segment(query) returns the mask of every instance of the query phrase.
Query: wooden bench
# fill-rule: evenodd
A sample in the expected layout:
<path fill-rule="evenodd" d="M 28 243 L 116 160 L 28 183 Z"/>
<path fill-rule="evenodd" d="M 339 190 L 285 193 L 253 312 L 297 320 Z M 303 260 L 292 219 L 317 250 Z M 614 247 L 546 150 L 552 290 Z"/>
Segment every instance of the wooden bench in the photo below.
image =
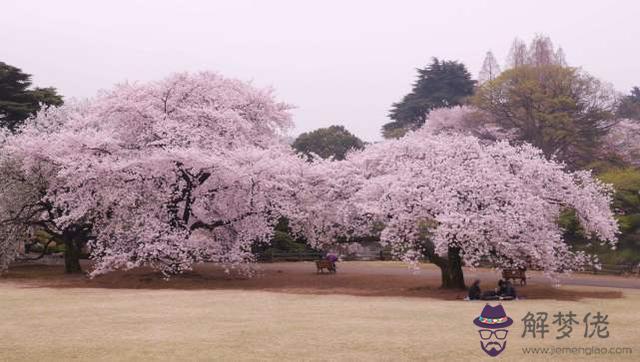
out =
<path fill-rule="evenodd" d="M 502 272 L 502 278 L 507 281 L 511 279 L 515 284 L 516 279 L 520 279 L 520 285 L 522 286 L 527 284 L 526 277 L 525 269 L 504 269 Z"/>
<path fill-rule="evenodd" d="M 317 274 L 324 273 L 323 269 L 327 269 L 328 273 L 336 273 L 336 267 L 335 262 L 332 262 L 328 260 L 317 260 L 316 263 L 317 270 Z"/>

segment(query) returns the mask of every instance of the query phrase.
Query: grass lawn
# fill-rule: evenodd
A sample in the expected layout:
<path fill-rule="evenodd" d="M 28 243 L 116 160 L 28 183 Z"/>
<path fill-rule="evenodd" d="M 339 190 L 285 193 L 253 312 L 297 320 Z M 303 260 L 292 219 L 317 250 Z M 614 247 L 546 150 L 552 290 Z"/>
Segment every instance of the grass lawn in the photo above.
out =
<path fill-rule="evenodd" d="M 210 360 L 466 360 L 488 357 L 480 350 L 477 330 L 471 320 L 478 316 L 485 303 L 424 297 L 294 293 L 279 291 L 228 289 L 135 289 L 82 286 L 48 288 L 9 279 L 0 280 L 0 360 Z M 509 331 L 507 350 L 498 358 L 529 360 L 541 360 L 541 355 L 524 355 L 521 347 L 632 347 L 632 355 L 608 355 L 605 359 L 638 360 L 640 353 L 640 290 L 624 288 L 617 298 L 584 298 L 576 300 L 539 299 L 503 302 L 508 315 L 515 320 Z M 550 333 L 543 339 L 522 338 L 523 326 L 520 319 L 528 312 L 549 312 Z M 582 318 L 587 312 L 608 314 L 610 338 L 583 338 Z M 559 341 L 555 339 L 557 326 L 551 324 L 553 313 L 570 310 L 577 314 L 581 325 L 575 326 L 571 338 Z M 605 287 L 562 286 L 563 292 L 608 291 Z M 583 360 L 585 355 L 560 355 L 562 360 Z M 310 273 L 309 278 L 323 278 Z"/>

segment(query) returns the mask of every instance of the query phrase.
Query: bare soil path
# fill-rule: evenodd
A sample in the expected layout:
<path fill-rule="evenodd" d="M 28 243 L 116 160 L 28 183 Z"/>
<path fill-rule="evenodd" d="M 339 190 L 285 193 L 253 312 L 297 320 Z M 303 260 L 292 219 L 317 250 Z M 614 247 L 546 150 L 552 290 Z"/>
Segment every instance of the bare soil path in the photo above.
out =
<path fill-rule="evenodd" d="M 317 274 L 313 262 L 293 262 L 257 264 L 255 277 L 247 278 L 233 273 L 227 274 L 219 266 L 211 264 L 198 265 L 193 271 L 164 280 L 159 273 L 144 268 L 125 272 L 116 272 L 90 279 L 83 276 L 68 276 L 63 274 L 60 266 L 19 265 L 12 268 L 8 274 L 0 278 L 0 283 L 8 283 L 26 287 L 143 289 L 224 290 L 256 290 L 295 294 L 340 294 L 362 296 L 383 296 L 426 297 L 450 300 L 463 299 L 466 293 L 462 291 L 439 290 L 440 270 L 432 264 L 423 264 L 417 272 L 410 271 L 405 264 L 397 262 L 339 262 L 337 274 Z M 621 296 L 621 292 L 596 288 L 582 288 L 579 292 L 557 287 L 554 282 L 539 272 L 528 272 L 528 286 L 518 288 L 519 295 L 528 299 L 578 300 L 584 298 L 617 298 Z M 586 274 L 575 274 L 560 278 L 560 285 L 572 285 L 592 287 L 625 288 L 640 289 L 640 278 L 633 277 L 602 276 Z M 500 275 L 496 270 L 480 269 L 465 269 L 467 284 L 479 278 L 483 289 L 493 289 L 496 285 Z"/>

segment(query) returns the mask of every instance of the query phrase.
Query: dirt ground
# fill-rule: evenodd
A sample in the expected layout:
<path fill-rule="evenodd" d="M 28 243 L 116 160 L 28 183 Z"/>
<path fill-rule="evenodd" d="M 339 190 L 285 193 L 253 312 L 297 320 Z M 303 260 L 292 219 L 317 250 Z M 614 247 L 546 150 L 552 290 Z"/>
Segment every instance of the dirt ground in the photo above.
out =
<path fill-rule="evenodd" d="M 18 266 L 0 280 L 0 361 L 177 361 L 239 360 L 260 361 L 423 361 L 493 360 L 480 351 L 477 327 L 472 323 L 486 303 L 461 301 L 463 293 L 438 290 L 438 271 L 428 264 L 424 266 L 421 273 L 413 275 L 400 263 L 351 262 L 339 264 L 337 275 L 316 275 L 313 263 L 280 263 L 260 265 L 259 275 L 251 279 L 234 279 L 213 265 L 201 265 L 193 272 L 164 281 L 158 274 L 148 270 L 114 273 L 90 280 L 80 276 L 63 276 L 61 267 Z M 507 360 L 536 361 L 554 359 L 571 361 L 592 360 L 636 360 L 640 349 L 640 290 L 564 284 L 558 288 L 535 273 L 531 273 L 531 284 L 518 290 L 526 299 L 501 303 L 514 322 L 509 331 L 507 350 L 498 357 Z M 557 340 L 557 327 L 549 316 L 549 331 L 545 338 L 526 336 L 522 318 L 528 313 L 547 312 L 551 315 L 559 311 L 576 313 L 579 321 L 571 338 Z M 610 336 L 606 338 L 584 338 L 582 316 L 597 312 L 607 313 Z M 490 270 L 467 270 L 468 280 L 478 277 L 491 288 L 499 275 Z M 573 279 L 603 284 L 630 283 L 629 278 L 578 276 Z M 626 348 L 632 353 L 587 355 L 584 348 Z M 524 348 L 559 348 L 568 348 L 562 355 L 526 354 Z"/>
<path fill-rule="evenodd" d="M 355 262 L 338 262 L 338 272 L 334 274 L 317 274 L 314 262 L 295 262 L 259 264 L 255 266 L 256 275 L 251 279 L 235 273 L 226 274 L 222 268 L 212 264 L 199 265 L 192 271 L 166 280 L 158 273 L 148 269 L 140 269 L 123 272 L 116 272 L 90 279 L 80 275 L 73 276 L 63 275 L 61 266 L 19 265 L 12 268 L 0 281 L 34 287 L 77 288 L 149 289 L 212 290 L 258 290 L 272 292 L 296 294 L 338 294 L 364 296 L 426 297 L 450 300 L 463 299 L 467 293 L 463 291 L 440 290 L 440 270 L 432 264 L 422 264 L 417 272 L 410 271 L 405 264 L 397 262 Z M 555 282 L 538 272 L 528 272 L 528 286 L 516 287 L 520 297 L 530 299 L 578 300 L 582 298 L 618 298 L 622 295 L 620 291 L 604 291 L 599 288 L 583 288 L 579 292 L 558 288 Z M 575 274 L 561 279 L 561 285 L 582 285 L 627 288 L 640 288 L 640 278 L 632 278 Z M 465 269 L 466 284 L 480 278 L 482 290 L 495 288 L 500 273 L 489 269 Z"/>

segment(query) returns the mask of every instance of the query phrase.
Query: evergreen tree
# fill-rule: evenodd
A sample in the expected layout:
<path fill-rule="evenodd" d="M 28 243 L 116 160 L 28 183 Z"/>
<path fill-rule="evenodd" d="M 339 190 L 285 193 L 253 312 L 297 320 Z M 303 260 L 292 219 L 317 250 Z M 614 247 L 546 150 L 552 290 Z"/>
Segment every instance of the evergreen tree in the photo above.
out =
<path fill-rule="evenodd" d="M 31 79 L 31 75 L 25 73 L 20 69 L 0 61 L 0 127 L 5 127 L 13 131 L 26 119 L 37 112 L 42 105 L 51 106 L 49 105 L 60 106 L 63 102 L 62 97 L 58 95 L 54 87 L 29 89 L 32 84 Z"/>
<path fill-rule="evenodd" d="M 433 58 L 432 63 L 422 69 L 418 69 L 418 80 L 414 83 L 412 91 L 404 97 L 402 101 L 395 103 L 390 111 L 389 116 L 393 121 L 384 125 L 382 130 L 384 138 L 396 138 L 401 136 L 408 130 L 417 128 L 425 122 L 429 111 L 436 108 L 456 106 L 462 104 L 465 98 L 473 94 L 475 82 L 471 77 L 464 64 L 454 61 L 449 61 Z"/>
<path fill-rule="evenodd" d="M 617 112 L 617 116 L 621 118 L 627 118 L 631 119 L 640 120 L 640 87 L 634 87 L 629 95 L 623 97 L 618 108 Z"/>

